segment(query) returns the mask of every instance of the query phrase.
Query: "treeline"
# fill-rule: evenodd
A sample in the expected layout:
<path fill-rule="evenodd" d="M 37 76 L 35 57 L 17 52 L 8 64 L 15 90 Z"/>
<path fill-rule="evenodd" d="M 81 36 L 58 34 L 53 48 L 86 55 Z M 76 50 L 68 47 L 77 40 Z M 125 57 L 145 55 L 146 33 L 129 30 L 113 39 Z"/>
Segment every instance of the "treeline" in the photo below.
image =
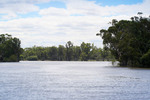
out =
<path fill-rule="evenodd" d="M 93 44 L 89 43 L 84 43 L 84 42 L 79 46 L 74 46 L 72 42 L 70 41 L 68 41 L 65 46 L 61 45 L 57 46 L 59 47 L 54 46 L 50 47 L 44 47 L 36 46 L 29 48 L 25 48 L 23 54 L 22 52 L 21 59 L 24 60 L 32 60 L 30 61 L 37 60 L 42 60 L 59 61 L 86 61 L 93 60 L 98 61 L 103 60 L 101 61 L 108 60 L 108 61 L 114 59 L 110 52 L 110 51 L 104 49 L 98 48 Z"/>
<path fill-rule="evenodd" d="M 7 34 L 0 34 L 0 62 L 18 62 L 20 59 L 20 54 L 21 54 L 23 50 L 20 46 L 21 43 L 19 39 L 14 37 L 14 39 L 11 35 Z"/>
<path fill-rule="evenodd" d="M 132 17 L 131 20 L 122 20 L 118 21 L 114 19 L 111 23 L 112 25 L 107 29 L 103 29 L 99 31 L 101 32 L 96 35 L 100 35 L 103 39 L 103 43 L 105 47 L 106 48 L 111 51 L 115 58 L 117 60 L 120 62 L 120 66 L 124 66 L 139 67 L 150 67 L 150 17 L 144 17 L 140 16 L 143 14 L 140 12 L 139 11 L 139 16 Z"/>

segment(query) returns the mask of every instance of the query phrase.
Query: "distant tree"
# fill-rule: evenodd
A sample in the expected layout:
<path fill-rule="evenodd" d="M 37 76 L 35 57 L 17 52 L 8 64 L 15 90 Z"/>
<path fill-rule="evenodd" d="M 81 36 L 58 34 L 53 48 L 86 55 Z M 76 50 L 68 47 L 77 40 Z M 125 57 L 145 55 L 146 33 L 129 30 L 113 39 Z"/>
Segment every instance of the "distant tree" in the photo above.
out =
<path fill-rule="evenodd" d="M 76 61 L 80 60 L 81 49 L 80 46 L 73 46 L 73 60 Z"/>
<path fill-rule="evenodd" d="M 58 60 L 61 61 L 65 60 L 65 47 L 63 45 L 59 45 L 58 50 Z"/>
<path fill-rule="evenodd" d="M 66 59 L 67 61 L 71 61 L 73 57 L 73 43 L 70 41 L 69 40 L 66 44 Z"/>
<path fill-rule="evenodd" d="M 65 46 L 61 45 L 60 45 L 57 47 L 54 46 L 50 47 L 45 47 L 35 46 L 28 48 L 26 48 L 22 51 L 24 51 L 21 56 L 20 56 L 22 60 L 49 60 L 56 61 L 54 60 L 63 61 L 78 61 L 83 60 L 81 61 L 96 60 L 102 60 L 102 50 L 101 48 L 97 48 L 97 47 L 93 45 L 95 44 L 85 43 L 84 42 L 79 46 L 73 46 L 73 43 L 70 41 L 68 41 Z M 110 52 L 106 52 L 105 60 L 110 59 L 110 56 L 107 56 L 110 54 L 106 54 Z"/>
<path fill-rule="evenodd" d="M 55 61 L 56 61 L 58 57 L 56 56 L 58 55 L 57 52 L 57 47 L 53 46 L 49 48 L 48 55 L 50 59 L 50 60 Z"/>
<path fill-rule="evenodd" d="M 38 60 L 45 60 L 47 58 L 46 51 L 44 47 L 35 47 L 34 45 L 33 49 L 34 47 L 34 51 L 37 56 Z"/>
<path fill-rule="evenodd" d="M 86 61 L 89 60 L 90 56 L 90 54 L 92 47 L 90 43 L 86 43 L 82 42 L 81 47 L 81 52 L 82 52 L 80 56 L 80 57 L 82 61 Z"/>
<path fill-rule="evenodd" d="M 100 52 L 98 48 L 95 46 L 93 45 L 95 44 L 92 44 L 90 54 L 90 58 L 88 59 L 93 60 L 101 60 L 97 58 L 99 57 L 97 56 L 100 56 Z"/>

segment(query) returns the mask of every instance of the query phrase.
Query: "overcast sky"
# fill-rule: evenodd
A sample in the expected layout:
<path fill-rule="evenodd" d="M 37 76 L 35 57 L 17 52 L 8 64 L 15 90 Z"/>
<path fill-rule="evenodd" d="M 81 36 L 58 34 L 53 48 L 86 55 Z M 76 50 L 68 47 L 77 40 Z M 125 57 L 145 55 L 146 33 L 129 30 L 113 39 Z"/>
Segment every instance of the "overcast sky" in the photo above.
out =
<path fill-rule="evenodd" d="M 130 19 L 130 17 L 134 16 L 139 12 L 143 12 L 143 16 L 148 16 L 150 13 L 150 0 L 0 0 L 0 32 L 1 34 L 8 33 L 20 39 L 22 43 L 21 44 L 23 48 L 26 47 L 30 47 L 35 45 L 38 46 L 51 46 L 56 45 L 54 46 L 63 45 L 68 41 L 73 41 L 74 45 L 78 45 L 82 43 L 83 41 L 85 42 L 94 43 L 97 47 L 102 47 L 102 40 L 101 38 L 96 36 L 96 33 L 98 33 L 100 29 L 105 28 L 103 29 L 107 29 L 109 25 L 108 22 L 109 22 L 113 19 L 119 19 L 117 20 L 126 19 Z"/>

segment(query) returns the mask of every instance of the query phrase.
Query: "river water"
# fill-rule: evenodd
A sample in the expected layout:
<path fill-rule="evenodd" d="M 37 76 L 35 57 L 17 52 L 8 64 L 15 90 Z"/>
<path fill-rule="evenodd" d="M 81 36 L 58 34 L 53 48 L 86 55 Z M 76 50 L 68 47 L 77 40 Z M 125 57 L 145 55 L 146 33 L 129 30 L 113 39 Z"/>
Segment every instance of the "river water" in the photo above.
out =
<path fill-rule="evenodd" d="M 18 63 L 0 63 L 0 100 L 150 100 L 150 69 L 136 69 L 116 67 L 112 66 L 111 62 L 63 62 L 53 61 L 55 62 L 47 61 L 22 61 Z"/>

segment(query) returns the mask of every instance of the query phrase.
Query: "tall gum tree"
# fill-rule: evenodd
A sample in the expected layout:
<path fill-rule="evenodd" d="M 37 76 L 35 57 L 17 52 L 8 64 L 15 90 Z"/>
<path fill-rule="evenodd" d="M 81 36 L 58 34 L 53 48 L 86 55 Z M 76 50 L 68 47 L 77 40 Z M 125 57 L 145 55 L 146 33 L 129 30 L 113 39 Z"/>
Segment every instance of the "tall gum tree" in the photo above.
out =
<path fill-rule="evenodd" d="M 118 21 L 114 19 L 113 21 L 112 19 L 111 26 L 107 29 L 101 29 L 97 36 L 101 36 L 102 37 L 104 46 L 109 49 L 114 56 L 116 60 L 117 60 L 120 62 L 120 66 L 124 66 L 139 67 L 150 67 L 149 59 L 150 57 L 150 21 L 150 17 L 142 17 L 141 14 L 143 13 L 139 13 L 140 15 L 139 17 L 135 16 L 130 19 L 132 20 L 122 20 Z"/>

